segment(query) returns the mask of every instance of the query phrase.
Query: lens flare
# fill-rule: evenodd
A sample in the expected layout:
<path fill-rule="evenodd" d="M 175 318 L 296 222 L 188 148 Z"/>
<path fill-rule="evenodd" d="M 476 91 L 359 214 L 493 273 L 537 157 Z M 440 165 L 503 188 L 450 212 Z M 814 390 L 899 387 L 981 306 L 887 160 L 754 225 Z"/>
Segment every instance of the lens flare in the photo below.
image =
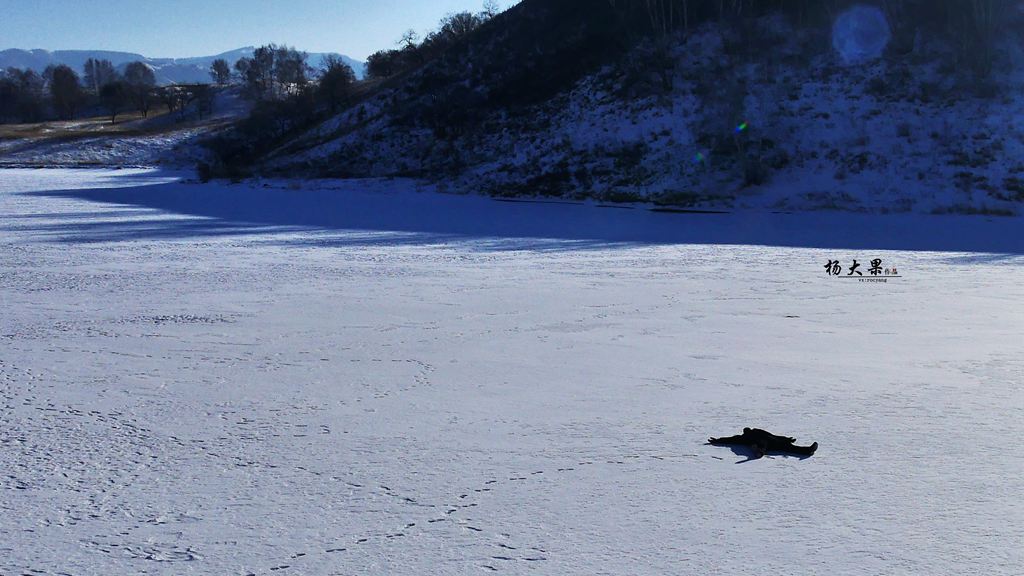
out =
<path fill-rule="evenodd" d="M 892 32 L 888 21 L 883 11 L 873 6 L 855 5 L 838 16 L 833 27 L 833 47 L 845 63 L 854 64 L 872 60 L 882 56 L 891 38 Z"/>

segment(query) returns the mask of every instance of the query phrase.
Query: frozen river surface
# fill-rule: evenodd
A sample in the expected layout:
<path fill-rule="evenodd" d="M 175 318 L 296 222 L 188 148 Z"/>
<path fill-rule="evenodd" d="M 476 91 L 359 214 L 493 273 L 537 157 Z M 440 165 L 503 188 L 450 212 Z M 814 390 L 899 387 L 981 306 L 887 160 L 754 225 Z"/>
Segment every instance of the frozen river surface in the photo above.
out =
<path fill-rule="evenodd" d="M 187 184 L 153 171 L 0 171 L 0 574 L 352 574 L 438 575 L 473 574 L 948 574 L 1013 575 L 1024 573 L 1024 268 L 1020 219 L 838 215 L 689 215 L 559 204 L 526 204 L 418 193 L 402 182 L 327 186 Z M 811 459 L 772 456 L 757 460 L 703 443 L 708 436 L 737 433 L 755 425 L 821 445 Z M 864 275 L 876 257 L 903 277 L 879 284 L 825 275 L 825 262 L 859 260 Z"/>

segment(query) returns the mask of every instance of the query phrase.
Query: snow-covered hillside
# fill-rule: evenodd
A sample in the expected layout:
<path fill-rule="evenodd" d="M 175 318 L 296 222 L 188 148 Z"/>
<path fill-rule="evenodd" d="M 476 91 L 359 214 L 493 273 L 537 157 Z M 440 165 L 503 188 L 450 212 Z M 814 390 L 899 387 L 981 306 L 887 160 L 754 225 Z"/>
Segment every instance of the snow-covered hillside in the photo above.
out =
<path fill-rule="evenodd" d="M 157 171 L 4 171 L 0 175 L 0 566 L 2 574 L 679 574 L 944 574 L 1010 576 L 1024 572 L 1024 447 L 1013 440 L 1024 431 L 1024 366 L 1020 354 L 1024 291 L 1024 243 L 1016 219 L 949 216 L 826 214 L 683 215 L 435 194 L 402 181 L 197 185 Z M 755 461 L 703 442 L 753 424 L 821 445 L 811 459 L 771 457 Z M 871 284 L 824 274 L 826 260 L 874 259 L 898 268 L 902 278 Z"/>
<path fill-rule="evenodd" d="M 451 190 L 495 195 L 583 197 L 707 207 L 888 212 L 1021 214 L 1024 201 L 1024 52 L 1019 31 L 998 37 L 990 75 L 973 78 L 943 39 L 919 35 L 910 47 L 890 47 L 881 58 L 847 62 L 829 43 L 827 29 L 800 27 L 780 15 L 770 15 L 733 29 L 714 23 L 672 38 L 666 56 L 643 44 L 554 97 L 528 107 L 483 107 L 494 98 L 490 82 L 465 72 L 468 95 L 457 74 L 427 67 L 418 77 L 354 108 L 283 147 L 267 166 L 272 170 L 385 176 L 414 174 L 446 183 Z M 450 100 L 444 121 L 431 120 L 446 97 Z M 465 56 L 471 71 L 486 64 L 483 56 Z M 661 70 L 649 63 L 659 57 L 667 62 Z M 460 124 L 463 108 L 476 116 Z"/>

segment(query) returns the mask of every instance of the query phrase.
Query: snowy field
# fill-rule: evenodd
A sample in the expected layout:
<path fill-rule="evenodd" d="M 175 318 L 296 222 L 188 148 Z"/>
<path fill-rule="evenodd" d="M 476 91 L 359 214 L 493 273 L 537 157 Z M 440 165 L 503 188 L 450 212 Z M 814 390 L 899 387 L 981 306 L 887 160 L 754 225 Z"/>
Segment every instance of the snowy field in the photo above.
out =
<path fill-rule="evenodd" d="M 4 170 L 0 183 L 0 574 L 261 574 L 430 575 L 481 574 L 945 574 L 1010 575 L 1024 573 L 1024 359 L 1024 242 L 1021 219 L 751 213 L 739 215 L 666 214 L 583 205 L 518 203 L 418 192 L 408 183 L 206 185 L 177 182 L 173 174 L 137 171 Z M 758 460 L 703 443 L 708 436 L 738 433 L 743 426 L 758 426 L 821 444 L 813 458 L 768 457 Z M 857 258 L 866 273 L 874 257 L 898 268 L 901 278 L 875 284 L 825 275 L 825 262 Z"/>

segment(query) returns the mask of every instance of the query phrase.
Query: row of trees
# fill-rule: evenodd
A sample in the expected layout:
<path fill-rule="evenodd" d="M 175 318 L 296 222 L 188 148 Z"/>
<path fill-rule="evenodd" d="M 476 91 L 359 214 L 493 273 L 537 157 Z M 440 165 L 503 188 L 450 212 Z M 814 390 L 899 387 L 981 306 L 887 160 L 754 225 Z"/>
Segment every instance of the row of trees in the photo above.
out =
<path fill-rule="evenodd" d="M 276 101 L 290 98 L 315 99 L 332 111 L 336 111 L 350 100 L 356 80 L 355 71 L 338 56 L 332 54 L 325 56 L 319 69 L 314 69 L 307 64 L 308 54 L 287 46 L 271 44 L 254 49 L 253 56 L 240 58 L 232 67 L 245 92 L 249 97 L 259 101 Z M 217 84 L 229 84 L 232 79 L 232 69 L 225 60 L 220 59 L 211 63 L 210 75 Z"/>
<path fill-rule="evenodd" d="M 50 66 L 42 75 L 34 71 L 12 68 L 0 71 L 0 122 L 37 122 L 48 118 L 71 119 L 83 109 L 101 107 L 109 113 L 113 122 L 119 113 L 132 108 L 147 116 L 155 104 L 162 102 L 170 112 L 180 111 L 197 101 L 200 118 L 209 107 L 214 90 L 211 86 L 201 84 L 157 87 L 153 70 L 142 62 L 129 63 L 120 73 L 109 60 L 90 59 L 85 63 L 83 77 L 66 65 Z M 349 100 L 356 78 L 354 71 L 339 56 L 326 56 L 320 69 L 315 71 L 307 63 L 307 54 L 290 47 L 270 44 L 256 49 L 253 56 L 240 59 L 233 67 L 246 94 L 257 100 L 278 100 L 292 96 L 315 96 L 328 108 L 335 111 Z M 212 63 L 210 70 L 211 77 L 217 85 L 227 85 L 233 81 L 232 66 L 221 58 Z"/>
<path fill-rule="evenodd" d="M 40 121 L 45 115 L 47 107 L 44 95 L 46 91 L 46 83 L 42 76 L 34 71 L 11 68 L 0 72 L 0 122 L 9 121 L 34 122 Z"/>
<path fill-rule="evenodd" d="M 382 50 L 370 55 L 367 61 L 367 77 L 372 78 L 386 78 L 419 67 L 484 24 L 498 13 L 498 7 L 492 0 L 484 3 L 483 11 L 475 14 L 467 11 L 450 14 L 444 17 L 436 30 L 429 33 L 421 40 L 418 34 L 413 30 L 408 30 L 398 42 L 399 48 Z"/>
<path fill-rule="evenodd" d="M 222 177 L 240 178 L 246 175 L 253 160 L 272 149 L 288 136 L 323 121 L 327 115 L 353 105 L 358 85 L 354 71 L 337 56 L 326 56 L 319 69 L 313 69 L 306 62 L 308 56 L 289 47 L 270 44 L 256 49 L 251 57 L 243 58 L 229 68 L 226 63 L 214 63 L 210 70 L 211 77 L 220 84 L 234 79 L 242 85 L 246 94 L 258 101 L 249 116 L 235 124 L 232 130 L 219 134 L 206 142 L 213 155 L 213 160 L 199 164 L 199 171 L 202 178 Z M 446 16 L 435 31 L 428 34 L 421 42 L 415 32 L 407 32 L 399 42 L 399 49 L 381 51 L 369 58 L 366 75 L 371 79 L 385 78 L 425 64 L 446 48 L 458 42 L 498 13 L 496 3 L 487 2 L 482 13 L 463 12 Z M 365 117 L 362 109 L 357 117 Z"/>
<path fill-rule="evenodd" d="M 30 70 L 9 69 L 0 73 L 0 121 L 36 122 L 51 117 L 71 119 L 84 108 L 103 107 L 115 120 L 119 113 L 133 107 L 147 117 L 156 102 L 164 102 L 169 111 L 180 110 L 193 101 L 205 101 L 212 92 L 198 85 L 158 88 L 152 68 L 141 62 L 129 63 L 121 73 L 109 60 L 90 59 L 84 64 L 83 76 L 66 65 L 50 66 L 42 75 Z M 333 112 L 348 104 L 351 100 L 356 82 L 355 72 L 339 56 L 326 56 L 318 70 L 307 64 L 308 55 L 289 46 L 269 44 L 256 49 L 251 57 L 245 57 L 232 64 L 223 59 L 214 60 L 209 71 L 212 81 L 219 86 L 237 81 L 248 96 L 259 101 L 276 101 L 297 99 L 315 103 Z M 480 13 L 462 12 L 447 15 L 436 29 L 421 39 L 412 29 L 402 36 L 398 49 L 383 50 L 370 56 L 367 65 L 367 77 L 386 78 L 422 65 L 475 30 L 498 13 L 497 4 L 489 0 Z"/>
<path fill-rule="evenodd" d="M 86 62 L 84 79 L 80 78 L 77 72 L 65 65 L 50 65 L 41 75 L 33 71 L 10 68 L 0 73 L 0 121 L 37 122 L 52 115 L 65 120 L 74 118 L 83 107 L 101 105 L 109 111 L 113 118 L 126 107 L 133 106 L 147 117 L 156 96 L 155 90 L 156 84 L 155 76 L 151 68 L 141 62 L 134 62 L 127 65 L 123 74 L 117 72 L 109 61 L 90 59 Z"/>
<path fill-rule="evenodd" d="M 308 55 L 290 47 L 271 44 L 255 49 L 253 56 L 239 59 L 233 66 L 251 95 L 259 99 L 274 99 L 303 90 L 309 83 L 312 71 L 306 62 Z"/>
<path fill-rule="evenodd" d="M 355 72 L 340 57 L 333 55 L 326 56 L 319 69 L 314 69 L 307 64 L 308 55 L 289 46 L 270 44 L 255 49 L 252 57 L 243 57 L 231 66 L 224 60 L 213 61 L 210 70 L 211 78 L 219 84 L 228 84 L 234 75 L 250 97 L 262 101 L 279 101 L 290 98 L 307 99 L 311 97 L 331 111 L 336 111 L 350 101 L 356 82 Z M 492 0 L 488 0 L 480 13 L 462 12 L 447 15 L 440 22 L 437 29 L 427 34 L 421 41 L 418 34 L 412 30 L 407 31 L 398 42 L 399 48 L 379 51 L 367 59 L 367 78 L 382 79 L 421 66 L 498 14 L 498 5 Z"/>

